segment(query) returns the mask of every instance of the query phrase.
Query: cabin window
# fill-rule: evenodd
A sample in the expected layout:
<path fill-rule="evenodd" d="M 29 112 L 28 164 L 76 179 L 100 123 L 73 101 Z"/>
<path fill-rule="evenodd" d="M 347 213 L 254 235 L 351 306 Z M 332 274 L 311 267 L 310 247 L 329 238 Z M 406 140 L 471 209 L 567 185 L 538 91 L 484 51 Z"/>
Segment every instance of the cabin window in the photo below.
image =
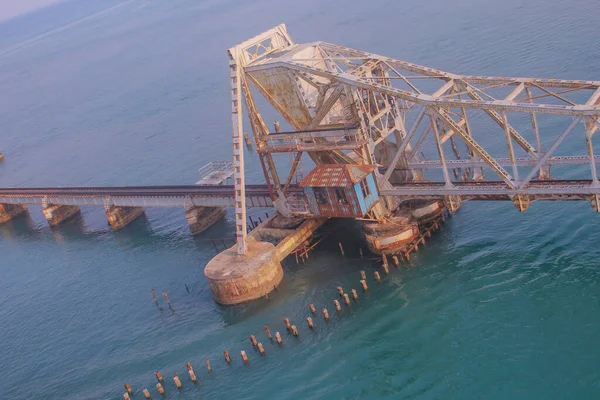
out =
<path fill-rule="evenodd" d="M 339 204 L 348 204 L 348 201 L 346 197 L 346 193 L 345 193 L 344 189 L 339 188 L 335 188 L 335 192 L 337 200 Z"/>
<path fill-rule="evenodd" d="M 363 196 L 363 198 L 366 198 L 371 194 L 369 186 L 367 181 L 366 179 L 362 181 L 361 180 L 360 185 Z"/>
<path fill-rule="evenodd" d="M 323 205 L 327 204 L 327 198 L 325 192 L 323 188 L 314 188 L 313 190 L 317 204 Z"/>

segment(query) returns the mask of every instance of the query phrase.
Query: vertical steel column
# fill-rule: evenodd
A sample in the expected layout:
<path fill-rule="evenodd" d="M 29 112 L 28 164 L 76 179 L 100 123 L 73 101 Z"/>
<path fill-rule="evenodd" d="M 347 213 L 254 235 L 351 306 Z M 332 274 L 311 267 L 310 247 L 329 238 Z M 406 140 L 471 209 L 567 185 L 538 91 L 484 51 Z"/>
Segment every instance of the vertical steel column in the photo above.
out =
<path fill-rule="evenodd" d="M 593 186 L 598 186 L 599 182 L 598 181 L 597 171 L 594 154 L 591 130 L 593 122 L 593 118 L 591 118 L 584 123 L 585 132 L 589 158 L 590 158 L 590 166 L 592 177 L 593 182 L 592 183 Z"/>
<path fill-rule="evenodd" d="M 406 148 L 409 146 L 410 141 L 415 133 L 418 126 L 425 115 L 426 107 L 422 106 L 417 116 L 417 118 L 401 144 L 397 144 L 398 149 L 396 154 L 391 162 L 388 167 L 385 173 L 382 181 L 384 184 L 388 182 L 392 173 Z"/>
<path fill-rule="evenodd" d="M 531 111 L 530 116 L 532 128 L 534 132 L 536 140 L 537 152 L 540 153 L 542 152 L 542 148 L 536 114 L 532 112 Z M 529 87 L 526 87 L 526 92 L 528 100 L 529 98 L 529 103 L 533 103 L 531 92 Z"/>
<path fill-rule="evenodd" d="M 519 178 L 518 168 L 515 161 L 515 156 L 513 147 L 512 142 L 512 138 L 506 112 L 503 112 L 503 116 L 504 128 L 508 147 L 509 155 L 512 166 L 513 173 L 513 177 L 514 181 L 518 184 Z"/>
<path fill-rule="evenodd" d="M 240 81 L 241 77 L 241 68 L 233 55 L 230 53 L 230 81 L 232 112 L 232 132 L 233 154 L 234 184 L 236 234 L 237 244 L 237 253 L 241 255 L 247 252 L 246 234 L 247 236 L 246 218 L 244 161 L 242 131 L 243 133 L 243 122 L 241 106 L 242 102 L 241 85 Z"/>
<path fill-rule="evenodd" d="M 450 177 L 446 163 L 444 154 L 442 144 L 440 140 L 438 128 L 434 116 L 429 115 L 430 121 L 434 134 L 435 140 L 443 170 L 444 178 L 447 186 L 453 186 Z"/>

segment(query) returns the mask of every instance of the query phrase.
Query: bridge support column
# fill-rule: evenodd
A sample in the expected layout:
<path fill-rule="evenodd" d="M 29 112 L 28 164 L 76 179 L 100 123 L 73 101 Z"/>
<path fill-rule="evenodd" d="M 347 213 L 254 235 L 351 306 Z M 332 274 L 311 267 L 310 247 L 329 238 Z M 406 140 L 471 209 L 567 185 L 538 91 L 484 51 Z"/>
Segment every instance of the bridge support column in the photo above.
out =
<path fill-rule="evenodd" d="M 594 211 L 596 212 L 600 212 L 600 196 L 596 194 L 589 196 L 588 199 L 590 202 Z"/>
<path fill-rule="evenodd" d="M 52 227 L 56 226 L 79 213 L 81 209 L 75 205 L 66 205 L 50 204 L 50 205 L 43 207 L 43 213 L 47 220 L 49 225 Z"/>
<path fill-rule="evenodd" d="M 0 224 L 5 223 L 9 221 L 15 217 L 27 211 L 26 205 L 22 204 L 0 204 Z"/>
<path fill-rule="evenodd" d="M 119 230 L 121 229 L 143 214 L 145 209 L 142 207 L 124 207 L 112 206 L 106 210 L 108 221 L 113 230 Z"/>
<path fill-rule="evenodd" d="M 248 248 L 245 254 L 238 255 L 236 246 L 221 252 L 210 261 L 205 268 L 205 272 L 210 288 L 217 303 L 228 305 L 236 304 L 256 299 L 266 295 L 278 286 L 283 278 L 283 272 L 276 247 L 273 243 L 250 240 L 246 243 Z"/>
<path fill-rule="evenodd" d="M 539 172 L 538 178 L 541 180 L 547 180 L 551 179 L 550 170 L 550 165 L 545 165 L 543 166 L 542 166 Z"/>
<path fill-rule="evenodd" d="M 452 213 L 454 213 L 460 208 L 462 201 L 460 197 L 461 196 L 453 195 L 449 195 L 451 196 L 446 196 L 445 201 L 446 208 Z"/>
<path fill-rule="evenodd" d="M 529 195 L 519 194 L 516 195 L 511 198 L 513 199 L 511 199 L 519 212 L 523 212 L 527 210 L 530 204 L 530 199 Z"/>
<path fill-rule="evenodd" d="M 196 235 L 201 233 L 224 217 L 226 213 L 225 208 L 221 207 L 210 207 L 194 206 L 186 209 L 185 215 L 192 235 Z"/>

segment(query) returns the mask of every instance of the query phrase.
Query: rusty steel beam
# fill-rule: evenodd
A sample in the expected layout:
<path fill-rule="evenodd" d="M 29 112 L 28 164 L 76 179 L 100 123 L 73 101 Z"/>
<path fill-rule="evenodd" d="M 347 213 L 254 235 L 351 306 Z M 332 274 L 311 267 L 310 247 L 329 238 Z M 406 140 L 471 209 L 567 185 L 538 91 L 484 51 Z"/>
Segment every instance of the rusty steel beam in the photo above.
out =
<path fill-rule="evenodd" d="M 289 143 L 276 135 L 260 134 L 258 153 L 307 151 L 317 164 L 324 162 L 378 164 L 384 176 L 378 176 L 378 186 L 383 196 L 425 196 L 452 195 L 465 196 L 474 189 L 461 186 L 460 180 L 474 180 L 484 185 L 491 180 L 483 174 L 484 167 L 494 172 L 492 179 L 502 181 L 503 188 L 493 185 L 495 192 L 482 192 L 481 196 L 502 196 L 515 202 L 521 211 L 533 200 L 523 196 L 566 196 L 574 190 L 572 186 L 548 183 L 541 189 L 533 187 L 534 178 L 549 179 L 551 166 L 589 164 L 592 184 L 572 196 L 597 196 L 595 185 L 599 186 L 592 140 L 600 125 L 600 81 L 463 75 L 325 42 L 294 44 L 284 27 L 280 25 L 242 45 L 245 61 L 243 74 L 289 123 L 295 131 L 289 133 Z M 424 169 L 441 168 L 444 175 L 444 193 L 434 186 L 413 188 L 391 186 L 390 182 L 393 172 L 395 181 L 422 182 Z M 328 137 L 307 137 L 303 130 L 317 130 L 356 125 L 356 140 Z M 561 132 L 542 132 L 537 119 L 544 115 L 551 115 L 566 121 L 567 128 Z M 587 155 L 555 154 L 558 147 L 569 135 L 587 148 Z M 522 113 L 531 121 L 531 129 L 519 127 L 519 131 L 509 123 L 508 113 Z M 497 144 L 498 132 L 489 131 L 489 124 L 479 128 L 482 119 L 501 127 L 506 146 L 500 155 Z M 460 145 L 467 148 L 469 158 L 460 160 Z M 444 153 L 444 143 L 451 140 L 453 152 Z M 260 114 L 255 107 L 249 120 L 260 120 Z M 584 123 L 584 136 L 576 127 L 580 121 Z M 511 114 L 510 119 L 515 125 L 520 119 Z M 448 171 L 453 169 L 455 173 L 453 181 Z M 542 143 L 552 144 L 545 151 Z M 512 166 L 511 174 L 503 167 Z"/>

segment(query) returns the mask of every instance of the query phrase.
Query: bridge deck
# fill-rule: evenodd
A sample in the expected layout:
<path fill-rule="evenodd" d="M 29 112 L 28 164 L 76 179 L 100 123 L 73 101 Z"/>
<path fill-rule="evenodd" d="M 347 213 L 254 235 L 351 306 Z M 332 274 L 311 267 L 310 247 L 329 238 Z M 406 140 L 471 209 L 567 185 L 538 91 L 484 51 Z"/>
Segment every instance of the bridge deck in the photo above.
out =
<path fill-rule="evenodd" d="M 509 200 L 514 196 L 518 194 L 531 196 L 531 200 L 587 200 L 590 195 L 600 195 L 600 185 L 593 185 L 591 180 L 538 180 L 530 182 L 524 189 L 511 189 L 504 181 L 460 182 L 453 182 L 452 186 L 448 186 L 443 182 L 412 182 L 401 185 L 397 185 L 390 189 L 381 190 L 381 195 L 388 196 L 395 196 L 426 199 L 437 199 L 454 195 L 459 196 L 464 200 Z"/>
<path fill-rule="evenodd" d="M 234 185 L 184 185 L 182 186 L 140 186 L 118 187 L 51 187 L 29 188 L 0 188 L 0 203 L 17 204 L 42 204 L 45 200 L 46 204 L 56 204 L 77 205 L 81 206 L 90 205 L 104 206 L 108 204 L 118 206 L 165 207 L 216 206 L 234 206 Z M 246 185 L 247 207 L 272 207 L 273 205 L 267 185 Z M 292 186 L 289 190 L 296 191 L 301 189 Z"/>
<path fill-rule="evenodd" d="M 29 188 L 0 188 L 0 203 L 9 204 L 58 204 L 84 206 L 88 205 L 103 206 L 107 205 L 149 207 L 188 207 L 193 206 L 234 207 L 234 185 L 184 185 L 182 186 L 138 186 L 116 187 L 51 187 Z M 436 199 L 451 195 L 461 196 L 465 200 L 509 200 L 516 194 L 529 194 L 532 200 L 583 200 L 592 195 L 600 195 L 600 186 L 592 185 L 592 180 L 545 180 L 530 182 L 525 189 L 513 190 L 501 181 L 469 182 L 454 182 L 450 188 L 443 182 L 413 182 L 395 186 L 390 189 L 381 190 L 381 195 L 429 199 Z M 274 207 L 267 185 L 246 185 L 246 199 L 248 207 Z M 292 184 L 288 190 L 288 197 L 302 193 L 302 189 Z"/>

